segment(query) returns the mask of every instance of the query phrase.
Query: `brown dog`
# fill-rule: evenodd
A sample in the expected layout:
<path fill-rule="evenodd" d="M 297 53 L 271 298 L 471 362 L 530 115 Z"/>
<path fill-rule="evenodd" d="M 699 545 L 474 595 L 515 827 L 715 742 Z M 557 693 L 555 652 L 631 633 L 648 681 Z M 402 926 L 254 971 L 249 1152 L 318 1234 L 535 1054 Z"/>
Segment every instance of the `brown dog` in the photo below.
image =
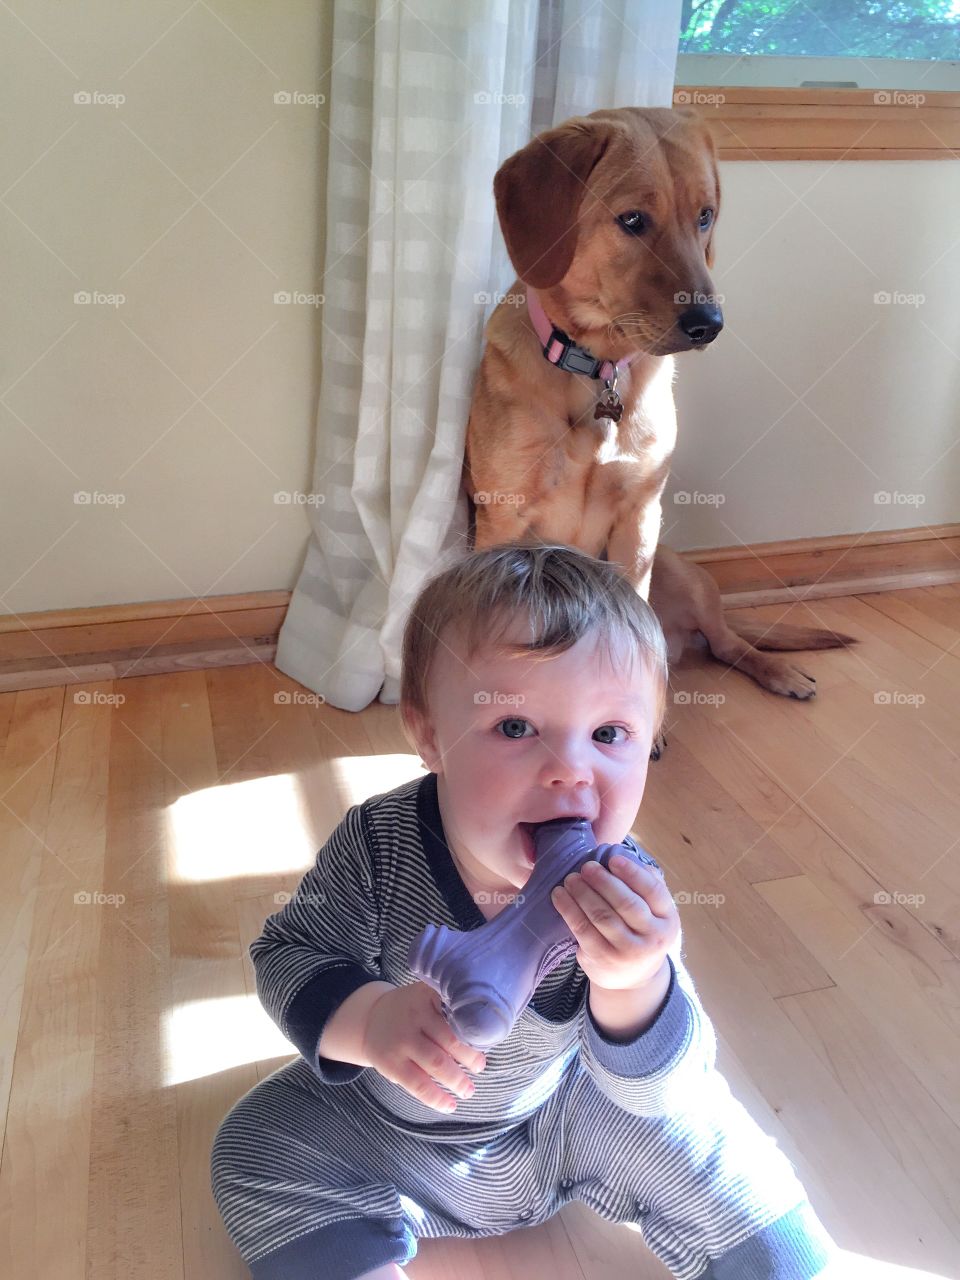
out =
<path fill-rule="evenodd" d="M 795 665 L 759 650 L 825 648 L 853 643 L 851 636 L 808 628 L 727 623 L 715 581 L 706 571 L 660 544 L 661 499 L 676 438 L 673 354 L 706 347 L 723 327 L 709 272 L 714 260 L 713 237 L 720 197 L 715 145 L 706 124 L 690 110 L 626 108 L 597 111 L 544 132 L 503 164 L 493 180 L 499 220 L 518 282 L 490 318 L 468 424 L 463 484 L 475 512 L 475 547 L 530 541 L 571 545 L 619 565 L 660 618 L 673 662 L 696 631 L 703 635 L 715 659 L 741 669 L 773 692 L 806 699 L 817 691 L 814 679 Z"/>

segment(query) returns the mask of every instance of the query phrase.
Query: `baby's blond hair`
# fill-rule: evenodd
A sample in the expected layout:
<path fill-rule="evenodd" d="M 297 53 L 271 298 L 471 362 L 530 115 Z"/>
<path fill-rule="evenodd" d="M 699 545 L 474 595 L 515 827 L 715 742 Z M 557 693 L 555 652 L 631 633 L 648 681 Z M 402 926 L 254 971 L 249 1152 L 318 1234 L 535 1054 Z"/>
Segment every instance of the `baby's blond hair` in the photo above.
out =
<path fill-rule="evenodd" d="M 416 748 L 414 736 L 415 716 L 429 721 L 428 685 L 434 656 L 448 626 L 464 643 L 467 662 L 482 648 L 492 647 L 512 656 L 550 657 L 565 651 L 586 635 L 598 631 L 611 658 L 613 640 L 622 639 L 632 646 L 634 655 L 647 659 L 659 680 L 653 735 L 658 733 L 665 713 L 668 678 L 666 643 L 657 616 L 617 567 L 569 546 L 557 544 L 523 545 L 507 544 L 471 552 L 436 574 L 423 586 L 409 614 L 403 634 L 400 703 L 401 726 L 409 743 Z M 528 643 L 510 644 L 502 639 L 517 617 L 529 620 L 531 637 Z"/>

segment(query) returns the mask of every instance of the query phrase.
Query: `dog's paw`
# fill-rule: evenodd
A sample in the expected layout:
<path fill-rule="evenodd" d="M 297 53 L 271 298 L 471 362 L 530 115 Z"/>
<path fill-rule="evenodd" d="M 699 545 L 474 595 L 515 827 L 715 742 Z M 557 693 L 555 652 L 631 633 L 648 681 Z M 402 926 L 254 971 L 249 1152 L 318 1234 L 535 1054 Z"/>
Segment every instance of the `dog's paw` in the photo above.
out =
<path fill-rule="evenodd" d="M 816 695 L 817 690 L 815 678 L 804 672 L 799 668 L 790 664 L 786 664 L 773 676 L 768 686 L 773 692 L 801 700 L 806 700 Z"/>

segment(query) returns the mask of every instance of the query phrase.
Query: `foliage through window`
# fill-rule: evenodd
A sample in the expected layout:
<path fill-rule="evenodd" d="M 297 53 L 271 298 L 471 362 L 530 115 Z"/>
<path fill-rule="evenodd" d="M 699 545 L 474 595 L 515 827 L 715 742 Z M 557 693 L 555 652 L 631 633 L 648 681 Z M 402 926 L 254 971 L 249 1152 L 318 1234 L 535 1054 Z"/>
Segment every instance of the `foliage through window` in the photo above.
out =
<path fill-rule="evenodd" d="M 960 59 L 960 0 L 930 0 L 926 3 L 881 3 L 871 0 L 861 3 L 845 3 L 840 0 L 684 0 L 679 53 L 684 54 L 717 54 L 953 60 Z"/>

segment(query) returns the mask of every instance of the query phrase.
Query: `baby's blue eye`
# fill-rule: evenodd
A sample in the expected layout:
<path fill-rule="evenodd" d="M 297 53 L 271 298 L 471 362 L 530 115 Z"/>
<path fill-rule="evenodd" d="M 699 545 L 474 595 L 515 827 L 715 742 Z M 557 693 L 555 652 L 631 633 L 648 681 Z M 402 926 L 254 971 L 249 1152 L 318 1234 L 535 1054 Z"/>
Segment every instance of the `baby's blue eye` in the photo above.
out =
<path fill-rule="evenodd" d="M 510 718 L 504 720 L 499 723 L 498 728 L 504 728 L 504 736 L 512 738 L 520 738 L 524 736 L 523 729 L 529 723 L 521 718 Z M 519 727 L 519 732 L 514 734 L 513 730 Z"/>

